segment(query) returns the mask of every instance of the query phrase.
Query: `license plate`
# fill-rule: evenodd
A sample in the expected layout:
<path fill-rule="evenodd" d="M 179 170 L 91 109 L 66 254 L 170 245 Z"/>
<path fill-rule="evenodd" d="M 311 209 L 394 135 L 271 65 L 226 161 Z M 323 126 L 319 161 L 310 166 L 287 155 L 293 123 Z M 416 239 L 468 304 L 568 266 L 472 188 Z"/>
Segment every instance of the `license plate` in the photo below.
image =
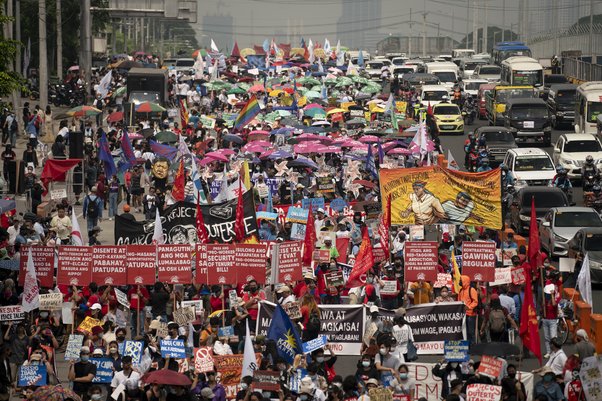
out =
<path fill-rule="evenodd" d="M 453 125 L 442 125 L 441 128 L 445 130 L 451 130 L 455 128 Z"/>
<path fill-rule="evenodd" d="M 534 122 L 532 121 L 524 121 L 523 126 L 525 128 L 534 128 Z"/>

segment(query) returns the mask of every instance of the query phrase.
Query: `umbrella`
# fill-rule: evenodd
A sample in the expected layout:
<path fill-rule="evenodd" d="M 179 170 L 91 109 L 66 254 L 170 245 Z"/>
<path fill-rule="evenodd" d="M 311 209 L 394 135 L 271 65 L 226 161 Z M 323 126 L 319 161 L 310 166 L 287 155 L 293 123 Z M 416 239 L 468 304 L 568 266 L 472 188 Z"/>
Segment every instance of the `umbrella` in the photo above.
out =
<path fill-rule="evenodd" d="M 359 140 L 360 142 L 365 143 L 375 143 L 379 141 L 378 137 L 371 135 L 363 135 Z"/>
<path fill-rule="evenodd" d="M 257 139 L 249 142 L 248 145 L 259 146 L 267 147 L 271 147 L 273 145 L 269 142 L 264 140 Z"/>
<path fill-rule="evenodd" d="M 304 96 L 309 99 L 321 98 L 321 94 L 315 91 L 307 91 Z"/>
<path fill-rule="evenodd" d="M 331 146 L 326 146 L 322 147 L 319 151 L 321 153 L 341 153 L 342 151 L 342 149 L 334 145 L 329 145 Z"/>
<path fill-rule="evenodd" d="M 113 98 L 125 95 L 127 91 L 127 87 L 126 86 L 122 86 L 118 88 L 112 93 L 112 96 Z"/>
<path fill-rule="evenodd" d="M 141 380 L 145 383 L 150 384 L 158 384 L 176 386 L 189 386 L 193 383 L 186 375 L 170 370 L 161 369 L 161 370 L 152 371 L 142 376 Z"/>
<path fill-rule="evenodd" d="M 77 106 L 67 111 L 66 114 L 70 116 L 79 117 L 87 117 L 94 116 L 102 112 L 98 109 L 90 106 Z"/>
<path fill-rule="evenodd" d="M 270 136 L 269 132 L 265 131 L 252 131 L 248 136 L 248 141 L 252 141 L 266 139 Z"/>
<path fill-rule="evenodd" d="M 158 104 L 150 102 L 142 102 L 135 107 L 136 112 L 143 113 L 159 112 L 163 112 L 167 110 Z"/>
<path fill-rule="evenodd" d="M 246 90 L 240 87 L 233 87 L 227 91 L 227 94 L 243 94 L 247 92 Z"/>
<path fill-rule="evenodd" d="M 388 156 L 389 155 L 393 155 L 397 154 L 402 155 L 408 155 L 412 154 L 412 151 L 408 149 L 404 148 L 395 148 L 386 152 Z"/>
<path fill-rule="evenodd" d="M 369 83 L 370 82 L 367 78 L 357 75 L 355 75 L 351 77 L 351 80 L 356 83 L 361 83 L 359 84 L 365 85 Z"/>
<path fill-rule="evenodd" d="M 330 123 L 328 121 L 324 120 L 319 120 L 312 123 L 312 126 L 330 126 Z"/>
<path fill-rule="evenodd" d="M 326 114 L 329 115 L 331 115 L 337 113 L 345 113 L 346 111 L 340 108 L 334 108 L 329 110 L 328 110 Z"/>
<path fill-rule="evenodd" d="M 323 106 L 319 104 L 315 103 L 310 103 L 305 106 L 304 109 L 306 111 L 310 109 L 323 109 Z"/>
<path fill-rule="evenodd" d="M 81 401 L 81 398 L 69 388 L 62 387 L 61 385 L 48 385 L 46 386 L 42 386 L 38 388 L 32 393 L 31 401 L 65 401 L 69 399 L 73 401 Z"/>
<path fill-rule="evenodd" d="M 305 133 L 301 135 L 300 134 L 297 138 L 296 136 L 297 141 L 316 141 L 320 139 L 321 138 L 317 135 L 310 133 Z"/>
<path fill-rule="evenodd" d="M 310 108 L 312 109 L 307 109 L 304 111 L 304 115 L 309 117 L 314 118 L 317 116 L 321 116 L 325 117 L 326 116 L 326 112 L 323 109 L 319 108 Z"/>
<path fill-rule="evenodd" d="M 271 131 L 271 135 L 283 135 L 288 136 L 286 135 L 291 135 L 293 128 L 287 127 L 282 127 L 275 130 Z"/>
<path fill-rule="evenodd" d="M 269 94 L 270 97 L 277 97 L 282 93 L 284 93 L 284 90 L 280 89 L 275 89 L 269 92 Z"/>
<path fill-rule="evenodd" d="M 268 159 L 274 160 L 281 159 L 292 158 L 293 156 L 292 154 L 283 150 L 277 150 L 268 155 Z"/>
<path fill-rule="evenodd" d="M 379 93 L 381 92 L 381 88 L 374 86 L 364 86 L 361 90 L 362 93 L 369 94 L 374 94 Z"/>
<path fill-rule="evenodd" d="M 348 127 L 357 127 L 362 126 L 362 127 L 366 125 L 366 120 L 362 118 L 355 118 L 351 120 L 348 120 L 346 123 L 347 128 Z"/>
<path fill-rule="evenodd" d="M 248 91 L 251 93 L 264 92 L 266 91 L 264 86 L 261 84 L 258 84 L 251 86 Z"/>
<path fill-rule="evenodd" d="M 358 184 L 371 189 L 375 188 L 375 184 L 373 182 L 365 180 L 358 179 L 351 182 L 354 184 Z"/>
<path fill-rule="evenodd" d="M 75 71 L 79 71 L 80 67 L 76 65 L 69 67 L 68 71 L 70 72 Z"/>
<path fill-rule="evenodd" d="M 225 156 L 235 155 L 237 153 L 233 150 L 228 148 L 223 148 L 216 151 L 217 152 L 222 154 Z"/>
<path fill-rule="evenodd" d="M 471 344 L 469 350 L 470 355 L 483 355 L 504 357 L 512 355 L 519 355 L 521 350 L 515 345 L 503 342 L 490 342 L 488 343 L 483 343 Z"/>
<path fill-rule="evenodd" d="M 116 65 L 116 68 L 120 69 L 124 69 L 128 70 L 132 68 L 140 68 L 144 66 L 140 63 L 135 61 L 129 60 L 125 60 Z"/>
<path fill-rule="evenodd" d="M 203 86 L 204 86 L 210 91 L 218 91 L 224 89 L 230 89 L 232 85 L 226 82 L 219 80 L 215 80 L 213 81 L 204 83 Z"/>
<path fill-rule="evenodd" d="M 243 144 L 244 142 L 243 138 L 240 137 L 240 136 L 233 134 L 226 134 L 221 138 L 225 141 L 233 142 L 234 143 L 239 144 Z"/>
<path fill-rule="evenodd" d="M 304 157 L 296 157 L 298 158 L 294 160 L 287 163 L 288 168 L 289 167 L 307 167 L 315 169 L 319 169 L 318 168 L 317 164 L 313 161 Z"/>
<path fill-rule="evenodd" d="M 335 85 L 338 87 L 345 86 L 349 86 L 353 84 L 353 82 L 351 78 L 345 76 L 341 76 L 336 79 L 337 84 Z"/>
<path fill-rule="evenodd" d="M 162 142 L 173 143 L 178 141 L 178 135 L 173 132 L 169 131 L 163 131 L 156 134 L 155 138 L 158 142 Z"/>
<path fill-rule="evenodd" d="M 320 85 L 321 82 L 317 79 L 312 77 L 304 77 L 298 80 L 297 81 L 297 82 L 303 85 Z"/>
<path fill-rule="evenodd" d="M 207 158 L 213 159 L 213 161 L 218 161 L 227 162 L 229 161 L 228 157 L 218 152 L 210 152 L 205 155 L 207 160 Z"/>
<path fill-rule="evenodd" d="M 149 138 L 153 136 L 155 132 L 153 128 L 146 128 L 142 130 L 141 133 L 144 137 L 148 139 Z"/>
<path fill-rule="evenodd" d="M 114 112 L 107 116 L 107 122 L 114 123 L 112 122 L 117 122 L 123 120 L 124 116 L 124 113 L 122 112 Z"/>
<path fill-rule="evenodd" d="M 133 139 L 143 139 L 144 137 L 144 136 L 138 133 L 128 133 L 128 138 Z"/>

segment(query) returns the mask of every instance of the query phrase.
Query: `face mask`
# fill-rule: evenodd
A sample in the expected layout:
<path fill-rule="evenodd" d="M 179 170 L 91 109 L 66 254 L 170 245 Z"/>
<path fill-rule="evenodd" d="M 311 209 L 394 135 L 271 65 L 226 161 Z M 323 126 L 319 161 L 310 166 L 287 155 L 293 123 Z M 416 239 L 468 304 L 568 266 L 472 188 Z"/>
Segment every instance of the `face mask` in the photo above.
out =
<path fill-rule="evenodd" d="M 118 349 L 116 348 L 110 348 L 110 353 L 111 353 L 113 354 L 118 352 Z"/>
<path fill-rule="evenodd" d="M 544 262 L 543 266 L 544 264 L 544 267 L 549 267 L 550 265 L 550 263 L 548 262 Z"/>
<path fill-rule="evenodd" d="M 125 340 L 125 336 L 117 336 L 116 338 L 121 341 Z"/>
<path fill-rule="evenodd" d="M 100 339 L 102 339 L 103 335 L 103 333 L 100 333 L 96 336 Z"/>
<path fill-rule="evenodd" d="M 250 292 L 253 293 L 257 292 L 257 288 L 253 287 L 251 289 L 250 287 Z"/>
<path fill-rule="evenodd" d="M 95 401 L 101 400 L 102 396 L 102 394 L 92 394 L 90 398 Z"/>
<path fill-rule="evenodd" d="M 368 278 L 367 281 L 367 283 L 373 283 L 374 279 L 372 278 Z"/>
<path fill-rule="evenodd" d="M 387 353 L 387 349 L 385 348 L 381 348 L 379 352 L 380 352 L 381 355 L 386 355 Z"/>
<path fill-rule="evenodd" d="M 300 400 L 303 401 L 307 401 L 309 397 L 308 396 L 307 394 L 301 394 L 299 397 Z"/>
<path fill-rule="evenodd" d="M 543 378 L 544 381 L 546 382 L 550 382 L 552 381 L 554 377 L 551 375 L 545 375 Z"/>
<path fill-rule="evenodd" d="M 408 374 L 406 373 L 400 373 L 399 376 L 401 380 L 407 380 L 408 378 Z"/>
<path fill-rule="evenodd" d="M 468 368 L 469 375 L 470 374 L 474 374 L 475 370 L 474 372 L 474 366 L 473 368 L 472 366 Z"/>
<path fill-rule="evenodd" d="M 516 373 L 509 373 L 508 376 L 509 378 L 514 379 L 516 377 Z"/>
<path fill-rule="evenodd" d="M 453 362 L 451 363 L 450 364 L 451 368 L 455 369 L 456 367 L 457 369 L 458 363 L 454 362 Z"/>
<path fill-rule="evenodd" d="M 324 361 L 324 357 L 316 357 L 316 361 L 319 363 L 323 363 Z"/>
<path fill-rule="evenodd" d="M 246 390 L 248 387 L 247 383 L 241 383 L 241 390 Z"/>
<path fill-rule="evenodd" d="M 441 297 L 445 298 L 446 297 L 448 296 L 448 293 L 446 292 L 441 292 Z"/>
<path fill-rule="evenodd" d="M 41 312 L 40 315 L 41 318 L 46 318 L 48 317 L 48 313 L 46 312 Z"/>
<path fill-rule="evenodd" d="M 362 361 L 362 366 L 365 367 L 369 367 L 370 365 L 370 361 Z"/>
<path fill-rule="evenodd" d="M 82 362 L 88 362 L 89 360 L 89 356 L 87 355 L 82 355 L 80 358 Z"/>

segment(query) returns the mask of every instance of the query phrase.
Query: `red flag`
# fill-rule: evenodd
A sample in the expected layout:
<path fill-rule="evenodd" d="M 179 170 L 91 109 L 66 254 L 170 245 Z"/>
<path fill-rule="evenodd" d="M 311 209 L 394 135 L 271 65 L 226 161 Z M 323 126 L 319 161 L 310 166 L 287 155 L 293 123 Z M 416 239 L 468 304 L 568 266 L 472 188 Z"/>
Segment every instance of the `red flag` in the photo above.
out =
<path fill-rule="evenodd" d="M 304 243 L 303 264 L 305 266 L 310 266 L 312 261 L 315 245 L 317 238 L 315 229 L 314 218 L 312 211 L 310 206 L 308 214 Z"/>
<path fill-rule="evenodd" d="M 304 50 L 304 55 L 303 55 L 305 60 L 309 60 L 310 55 L 309 52 L 309 51 L 306 45 L 304 44 L 303 48 Z"/>
<path fill-rule="evenodd" d="M 362 276 L 367 274 L 367 273 L 373 266 L 374 260 L 371 241 L 369 237 L 367 228 L 363 227 L 363 238 L 351 272 L 345 287 L 350 288 L 360 286 L 365 283 L 365 278 L 362 280 Z"/>
<path fill-rule="evenodd" d="M 432 107 L 430 103 L 430 100 L 428 103 L 427 114 L 429 115 L 433 115 L 433 111 Z"/>
<path fill-rule="evenodd" d="M 240 53 L 238 45 L 236 41 L 235 42 L 235 43 L 231 53 L 231 57 L 235 57 L 240 58 Z"/>
<path fill-rule="evenodd" d="M 531 281 L 531 273 L 527 268 L 525 271 L 525 277 L 526 281 L 523 305 L 520 318 L 520 328 L 519 332 L 523 345 L 534 354 L 538 358 L 541 366 L 542 360 L 541 348 L 538 325 L 537 314 L 534 303 Z"/>
<path fill-rule="evenodd" d="M 389 260 L 390 257 L 389 252 L 389 233 L 391 222 L 391 195 L 389 195 L 387 199 L 386 209 L 382 211 L 381 216 L 380 223 L 378 231 L 380 237 L 380 241 L 381 247 L 385 254 L 386 259 Z"/>
<path fill-rule="evenodd" d="M 185 177 L 184 158 L 180 158 L 180 164 L 178 170 L 174 179 L 172 190 L 172 196 L 175 201 L 183 201 L 185 197 L 184 191 L 185 185 Z"/>
<path fill-rule="evenodd" d="M 531 208 L 531 216 L 529 237 L 528 258 L 532 273 L 536 271 L 540 264 L 540 243 L 537 219 L 536 217 L 536 213 L 534 197 L 532 197 Z M 528 284 L 531 281 L 527 281 Z"/>
<path fill-rule="evenodd" d="M 200 244 L 205 244 L 209 243 L 209 239 L 207 231 L 204 222 L 204 218 L 200 206 L 200 193 L 197 198 L 196 215 L 196 221 L 197 243 Z"/>
<path fill-rule="evenodd" d="M 185 130 L 188 124 L 189 115 L 186 101 L 184 99 L 180 99 L 180 110 L 181 128 L 182 132 L 185 132 Z"/>
<path fill-rule="evenodd" d="M 239 193 L 236 210 L 236 218 L 234 226 L 235 238 L 236 242 L 241 242 L 244 240 L 245 236 L 244 208 L 243 204 L 242 187 L 242 179 L 238 179 L 239 187 L 238 193 Z"/>

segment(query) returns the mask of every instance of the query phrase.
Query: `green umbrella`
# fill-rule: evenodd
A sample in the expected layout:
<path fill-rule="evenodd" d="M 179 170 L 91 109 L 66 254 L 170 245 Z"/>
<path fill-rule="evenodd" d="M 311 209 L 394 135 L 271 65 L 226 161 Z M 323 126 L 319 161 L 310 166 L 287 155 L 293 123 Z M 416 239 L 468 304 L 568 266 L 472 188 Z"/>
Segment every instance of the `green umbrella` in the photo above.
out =
<path fill-rule="evenodd" d="M 302 95 L 309 91 L 309 89 L 305 87 L 301 86 L 302 87 L 297 87 L 296 90 L 298 92 Z"/>
<path fill-rule="evenodd" d="M 379 91 L 382 90 L 382 86 L 379 84 L 373 81 L 368 81 L 368 82 L 365 87 L 373 87 L 378 89 Z"/>
<path fill-rule="evenodd" d="M 342 76 L 337 78 L 337 86 L 341 85 L 342 86 L 348 86 L 353 84 L 353 83 L 352 79 L 346 76 Z"/>
<path fill-rule="evenodd" d="M 242 82 L 237 84 L 238 87 L 246 91 L 248 91 L 251 87 L 250 83 Z"/>
<path fill-rule="evenodd" d="M 363 85 L 369 84 L 370 81 L 366 78 L 358 75 L 353 75 L 351 78 L 352 81 L 356 83 L 359 83 Z"/>
<path fill-rule="evenodd" d="M 321 96 L 322 95 L 318 92 L 314 91 L 309 91 L 304 94 L 304 95 L 306 98 L 311 99 L 320 98 Z"/>
<path fill-rule="evenodd" d="M 326 117 L 326 112 L 322 109 L 315 107 L 317 108 L 312 108 L 304 111 L 304 115 L 307 116 L 314 118 L 314 117 L 318 116 L 322 116 Z"/>
<path fill-rule="evenodd" d="M 316 85 L 309 89 L 312 91 L 314 91 L 321 92 L 322 88 L 322 86 L 320 85 Z"/>
<path fill-rule="evenodd" d="M 121 86 L 123 87 L 119 87 L 116 91 L 113 92 L 112 96 L 113 98 L 125 95 L 126 94 L 127 88 L 126 86 Z"/>
<path fill-rule="evenodd" d="M 334 78 L 327 78 L 324 82 L 325 84 L 329 86 L 334 85 L 338 84 L 337 83 L 337 80 Z"/>
<path fill-rule="evenodd" d="M 233 86 L 232 85 L 226 82 L 219 80 L 215 80 L 210 82 L 202 84 L 209 90 L 212 91 L 216 91 L 224 89 L 229 89 Z"/>
<path fill-rule="evenodd" d="M 364 86 L 361 90 L 361 92 L 369 94 L 373 94 L 380 93 L 381 91 L 381 89 L 373 86 Z"/>
<path fill-rule="evenodd" d="M 155 135 L 155 139 L 159 142 L 164 143 L 173 143 L 178 141 L 178 135 L 173 132 L 169 131 L 162 131 Z"/>
<path fill-rule="evenodd" d="M 290 111 L 286 110 L 276 110 L 275 112 L 281 117 L 287 117 L 292 115 L 292 113 Z"/>
<path fill-rule="evenodd" d="M 298 80 L 297 81 L 297 82 L 303 85 L 318 85 L 321 83 L 318 79 L 311 77 L 304 77 Z"/>
<path fill-rule="evenodd" d="M 227 94 L 243 94 L 247 92 L 247 91 L 239 87 L 233 87 L 227 91 Z"/>

